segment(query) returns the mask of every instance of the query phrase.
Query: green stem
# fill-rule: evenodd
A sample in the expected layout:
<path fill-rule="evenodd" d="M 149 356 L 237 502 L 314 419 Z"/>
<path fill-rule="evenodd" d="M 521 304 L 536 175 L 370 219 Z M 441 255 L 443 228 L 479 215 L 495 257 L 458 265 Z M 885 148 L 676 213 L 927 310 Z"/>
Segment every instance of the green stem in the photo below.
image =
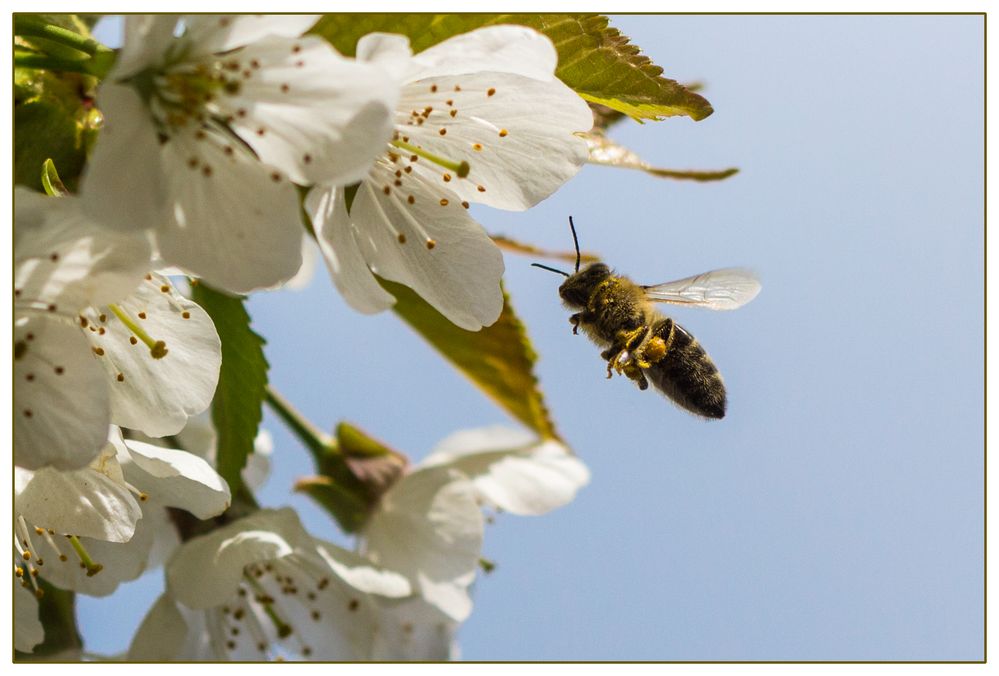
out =
<path fill-rule="evenodd" d="M 34 53 L 20 52 L 14 54 L 14 63 L 15 67 L 66 72 L 73 72 L 94 75 L 91 69 L 91 60 L 83 60 L 69 59 Z"/>
<path fill-rule="evenodd" d="M 45 39 L 76 50 L 92 56 L 100 52 L 112 52 L 110 49 L 91 37 L 85 36 L 70 30 L 54 25 L 31 22 L 19 22 L 16 28 L 16 34 L 20 36 L 31 36 Z"/>
<path fill-rule="evenodd" d="M 408 151 L 415 155 L 422 157 L 443 167 L 450 169 L 456 173 L 459 178 L 463 178 L 467 177 L 470 171 L 470 166 L 467 161 L 455 162 L 431 153 L 419 147 L 400 140 L 395 140 L 391 142 L 394 146 Z"/>
<path fill-rule="evenodd" d="M 275 390 L 272 386 L 268 385 L 265 391 L 265 400 L 269 406 L 285 423 L 313 455 L 315 461 L 320 464 L 332 454 L 339 454 L 334 440 L 309 421 L 286 399 Z"/>

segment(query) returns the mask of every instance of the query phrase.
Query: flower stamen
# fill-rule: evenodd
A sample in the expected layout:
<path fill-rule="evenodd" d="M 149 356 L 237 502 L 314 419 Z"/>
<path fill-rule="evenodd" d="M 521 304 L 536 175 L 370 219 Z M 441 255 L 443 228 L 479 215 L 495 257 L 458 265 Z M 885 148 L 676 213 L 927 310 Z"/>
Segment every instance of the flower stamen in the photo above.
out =
<path fill-rule="evenodd" d="M 92 577 L 103 570 L 103 565 L 93 561 L 83 545 L 75 535 L 66 536 L 87 572 L 87 577 Z"/>
<path fill-rule="evenodd" d="M 454 172 L 461 178 L 467 177 L 470 171 L 470 166 L 467 161 L 455 162 L 431 153 L 422 148 L 400 140 L 395 140 L 390 143 L 395 146 L 406 150 Z"/>
<path fill-rule="evenodd" d="M 160 359 L 166 356 L 168 352 L 165 341 L 159 340 L 155 340 L 151 337 L 133 320 L 129 314 L 116 304 L 110 304 L 109 307 L 118 318 L 136 337 L 144 342 L 150 349 L 150 353 L 153 359 Z"/>

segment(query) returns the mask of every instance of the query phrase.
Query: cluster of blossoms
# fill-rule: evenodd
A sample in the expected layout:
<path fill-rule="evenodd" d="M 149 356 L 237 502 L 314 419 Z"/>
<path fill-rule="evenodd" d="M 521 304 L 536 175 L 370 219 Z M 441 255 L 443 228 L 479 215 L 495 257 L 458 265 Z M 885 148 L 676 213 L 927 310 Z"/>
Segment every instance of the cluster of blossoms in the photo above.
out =
<path fill-rule="evenodd" d="M 588 152 L 579 135 L 593 124 L 589 107 L 553 75 L 558 55 L 546 36 L 519 26 L 496 26 L 457 36 L 415 55 L 402 35 L 371 34 L 358 41 L 356 59 L 345 58 L 318 36 L 305 34 L 316 17 L 127 16 L 124 44 L 98 91 L 97 104 L 106 120 L 75 195 L 45 196 L 18 187 L 15 194 L 14 347 L 14 501 L 15 648 L 28 653 L 45 638 L 36 612 L 42 584 L 103 596 L 152 567 L 164 565 L 167 585 L 134 638 L 128 658 L 148 660 L 235 659 L 443 659 L 452 655 L 455 628 L 471 613 L 470 586 L 477 575 L 487 511 L 537 515 L 569 502 L 589 478 L 586 469 L 561 443 L 498 427 L 457 433 L 386 489 L 373 506 L 353 552 L 311 536 L 290 509 L 227 512 L 234 496 L 215 468 L 213 433 L 204 418 L 218 384 L 222 348 L 213 321 L 170 280 L 181 274 L 228 293 L 243 294 L 286 284 L 300 274 L 313 238 L 337 288 L 352 307 L 364 313 L 380 312 L 395 303 L 376 277 L 408 285 L 456 325 L 474 331 L 495 322 L 502 308 L 502 255 L 468 210 L 472 202 L 521 211 L 544 199 L 578 171 Z M 268 448 L 261 437 L 242 480 L 250 490 L 259 483 Z M 182 511 L 220 525 L 198 536 L 177 528 Z"/>

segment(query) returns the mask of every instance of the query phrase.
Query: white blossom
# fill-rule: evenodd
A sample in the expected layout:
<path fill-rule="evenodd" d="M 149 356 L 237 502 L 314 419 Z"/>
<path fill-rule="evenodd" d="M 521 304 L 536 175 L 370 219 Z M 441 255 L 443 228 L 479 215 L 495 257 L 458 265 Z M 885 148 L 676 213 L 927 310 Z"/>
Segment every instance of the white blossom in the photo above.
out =
<path fill-rule="evenodd" d="M 302 227 L 295 183 L 349 183 L 363 176 L 387 135 L 398 89 L 378 68 L 341 57 L 321 37 L 301 35 L 316 19 L 308 16 L 190 16 L 183 19 L 183 31 L 176 37 L 177 16 L 126 16 L 125 41 L 118 60 L 98 91 L 98 103 L 107 120 L 84 178 L 83 197 L 102 221 L 121 229 L 152 228 L 163 259 L 228 291 L 241 293 L 278 284 L 292 278 L 301 268 Z"/>
<path fill-rule="evenodd" d="M 324 186 L 313 188 L 306 201 L 331 278 L 347 301 L 360 312 L 373 313 L 389 308 L 395 301 L 376 281 L 372 274 L 409 286 L 456 325 L 472 331 L 495 322 L 504 304 L 499 284 L 504 268 L 501 254 L 481 226 L 466 211 L 473 202 L 504 209 L 524 210 L 541 201 L 574 175 L 588 158 L 586 142 L 574 134 L 591 129 L 593 116 L 585 102 L 554 76 L 557 54 L 549 38 L 533 30 L 516 26 L 493 26 L 453 37 L 413 56 L 405 37 L 376 33 L 360 39 L 357 49 L 358 59 L 384 69 L 400 84 L 402 94 L 395 112 L 395 129 L 382 154 L 355 191 L 348 211 L 346 189 Z"/>
<path fill-rule="evenodd" d="M 230 505 L 229 487 L 205 461 L 189 453 L 122 439 L 119 429 L 111 427 L 105 447 L 88 468 L 64 472 L 48 466 L 35 471 L 15 467 L 15 554 L 23 581 L 31 583 L 38 574 L 56 586 L 94 595 L 108 595 L 122 582 L 136 578 L 146 569 L 157 531 L 165 526 L 166 506 L 178 507 L 203 520 L 221 513 Z"/>
<path fill-rule="evenodd" d="M 166 568 L 167 588 L 141 625 L 129 651 L 129 660 L 257 660 L 266 659 L 363 660 L 372 656 L 377 618 L 377 597 L 400 598 L 410 594 L 410 585 L 401 575 L 380 569 L 358 555 L 308 535 L 291 509 L 263 510 L 187 542 L 174 553 Z"/>
<path fill-rule="evenodd" d="M 540 441 L 527 432 L 500 427 L 463 431 L 446 438 L 413 472 L 405 476 L 384 494 L 363 531 L 363 552 L 375 563 L 405 575 L 424 598 L 455 623 L 467 618 L 473 605 L 467 590 L 474 580 L 480 558 L 484 529 L 483 507 L 490 507 L 524 515 L 541 514 L 571 501 L 577 490 L 590 480 L 586 467 L 557 441 Z"/>
<path fill-rule="evenodd" d="M 49 465 L 62 469 L 78 469 L 90 463 L 104 444 L 110 422 L 158 436 L 173 434 L 183 427 L 188 417 L 207 408 L 214 393 L 221 361 L 220 341 L 210 318 L 197 304 L 179 294 L 166 278 L 151 272 L 150 246 L 144 233 L 107 231 L 81 213 L 79 200 L 69 196 L 54 198 L 19 189 L 15 193 L 14 367 L 15 399 L 15 463 L 33 470 Z"/>

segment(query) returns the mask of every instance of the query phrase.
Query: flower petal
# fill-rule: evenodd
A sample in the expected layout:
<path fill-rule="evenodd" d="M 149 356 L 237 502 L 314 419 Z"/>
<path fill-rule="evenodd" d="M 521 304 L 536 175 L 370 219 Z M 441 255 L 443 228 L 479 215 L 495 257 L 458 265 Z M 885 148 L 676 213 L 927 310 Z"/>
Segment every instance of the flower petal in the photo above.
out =
<path fill-rule="evenodd" d="M 419 596 L 381 603 L 371 660 L 379 661 L 446 661 L 455 657 L 454 635 L 457 627 L 456 623 L 436 607 Z"/>
<path fill-rule="evenodd" d="M 158 65 L 174 36 L 174 32 L 179 16 L 175 15 L 125 15 L 124 20 L 124 37 L 122 47 L 119 51 L 114 66 L 108 76 L 108 81 L 115 81 L 129 77 L 151 66 Z"/>
<path fill-rule="evenodd" d="M 170 218 L 171 214 L 167 207 L 167 184 L 163 169 L 159 142 L 152 118 L 135 89 L 105 80 L 98 92 L 98 104 L 106 119 L 98 141 L 83 176 L 80 196 L 85 210 L 95 220 L 103 225 L 122 230 L 145 230 L 158 227 L 161 222 Z"/>
<path fill-rule="evenodd" d="M 398 85 L 380 68 L 342 57 L 325 41 L 315 36 L 296 38 L 266 37 L 250 45 L 228 58 L 246 66 L 238 93 L 220 98 L 217 103 L 222 114 L 232 116 L 231 126 L 256 152 L 262 161 L 283 171 L 295 182 L 342 184 L 355 182 L 365 175 L 377 155 L 383 152 L 392 132 L 392 114 L 399 96 Z"/>
<path fill-rule="evenodd" d="M 368 314 L 380 312 L 392 306 L 396 300 L 380 286 L 368 268 L 357 242 L 358 234 L 347 212 L 343 188 L 318 187 L 311 189 L 304 204 L 317 234 L 317 240 L 332 281 L 348 303 L 357 311 Z"/>
<path fill-rule="evenodd" d="M 177 134 L 163 148 L 163 163 L 174 204 L 173 217 L 157 231 L 160 250 L 165 261 L 188 270 L 214 286 L 237 294 L 276 285 L 293 277 L 301 266 L 301 227 L 297 191 L 292 183 L 264 166 L 246 152 L 212 132 Z"/>
<path fill-rule="evenodd" d="M 371 270 L 384 278 L 407 285 L 456 325 L 467 330 L 475 331 L 496 321 L 502 309 L 503 298 L 499 283 L 505 267 L 501 253 L 479 224 L 470 217 L 453 193 L 432 184 L 421 176 L 409 175 L 401 190 L 391 189 L 387 196 L 381 188 L 390 186 L 394 177 L 383 168 L 362 184 L 355 197 L 350 216 L 357 229 L 359 244 Z"/>
<path fill-rule="evenodd" d="M 79 561 L 70 553 L 67 562 L 59 561 L 57 556 L 47 555 L 45 566 L 41 570 L 41 575 L 55 586 L 94 596 L 105 596 L 114 592 L 120 584 L 136 579 L 146 570 L 148 557 L 155 537 L 155 528 L 144 517 L 137 522 L 133 536 L 126 542 L 112 542 L 84 537 L 78 538 L 92 560 L 101 566 L 100 571 L 92 575 L 80 566 Z"/>
<path fill-rule="evenodd" d="M 293 554 L 293 542 L 304 533 L 296 515 L 289 509 L 279 510 L 262 510 L 207 534 L 188 541 L 174 554 L 167 566 L 167 587 L 182 604 L 193 609 L 203 609 L 222 604 L 234 595 L 244 575 L 244 568 L 254 562 L 275 560 Z"/>
<path fill-rule="evenodd" d="M 146 615 L 136 632 L 129 647 L 127 657 L 127 661 L 156 662 L 164 662 L 184 658 L 183 651 L 189 632 L 188 622 L 169 593 L 165 593 L 158 598 Z"/>
<path fill-rule="evenodd" d="M 36 471 L 20 492 L 15 495 L 15 511 L 25 519 L 29 526 L 50 529 L 61 535 L 74 535 L 113 542 L 127 542 L 133 535 L 137 522 L 141 517 L 141 509 L 127 488 L 102 473 L 90 468 L 70 471 L 61 471 L 46 467 Z"/>
<path fill-rule="evenodd" d="M 551 40 L 539 32 L 527 27 L 511 25 L 497 25 L 478 29 L 452 37 L 417 54 L 413 59 L 415 68 L 409 73 L 409 80 L 484 72 L 510 73 L 542 81 L 552 80 L 559 57 Z"/>
<path fill-rule="evenodd" d="M 78 328 L 54 318 L 33 316 L 17 318 L 14 329 L 14 462 L 31 470 L 50 465 L 62 469 L 76 469 L 84 467 L 96 457 L 107 440 L 107 431 L 110 420 L 110 404 L 105 377 L 99 364 L 94 360 L 87 342 Z"/>
<path fill-rule="evenodd" d="M 467 475 L 487 502 L 506 511 L 520 515 L 539 515 L 566 504 L 574 498 L 577 490 L 589 482 L 589 471 L 583 463 L 569 453 L 562 444 L 551 440 L 542 442 L 528 433 L 497 426 L 459 432 L 444 439 L 420 467 L 447 465 Z"/>
<path fill-rule="evenodd" d="M 414 472 L 400 480 L 382 498 L 379 509 L 374 513 L 364 532 L 365 552 L 376 564 L 401 573 L 415 583 L 424 597 L 456 621 L 464 620 L 471 612 L 471 602 L 466 589 L 474 579 L 482 544 L 484 521 L 471 484 L 447 468 L 432 468 Z"/>
<path fill-rule="evenodd" d="M 14 620 L 14 649 L 21 652 L 31 653 L 36 645 L 40 644 L 44 639 L 44 628 L 38 617 L 38 602 L 33 592 L 28 588 L 23 587 L 15 577 L 13 592 Z"/>
<path fill-rule="evenodd" d="M 472 75 L 429 78 L 410 83 L 404 87 L 401 105 L 416 110 L 433 109 L 425 123 L 407 129 L 412 141 L 430 152 L 456 162 L 467 161 L 471 167 L 467 179 L 452 181 L 448 184 L 462 199 L 504 209 L 524 210 L 540 202 L 578 172 L 589 156 L 586 142 L 574 133 L 589 131 L 593 122 L 591 110 L 581 98 L 558 80 L 545 82 L 509 73 L 480 72 Z M 441 171 L 420 161 L 419 171 L 436 174 L 438 182 Z"/>
<path fill-rule="evenodd" d="M 99 226 L 84 215 L 80 201 L 72 195 L 53 199 L 19 187 L 15 189 L 15 297 L 20 305 L 29 304 L 72 316 L 83 307 L 116 301 L 129 293 L 138 285 L 149 266 L 151 250 L 147 237 L 141 232 L 118 233 Z"/>
<path fill-rule="evenodd" d="M 300 36 L 315 24 L 320 15 L 189 15 L 184 18 L 187 29 L 184 38 L 199 52 L 209 53 L 224 52 L 253 43 L 268 36 L 281 36 L 289 38 Z"/>
<path fill-rule="evenodd" d="M 179 432 L 190 417 L 205 410 L 210 404 L 216 388 L 221 360 L 220 341 L 211 318 L 200 306 L 178 293 L 166 278 L 151 274 L 133 294 L 116 306 L 151 339 L 165 342 L 166 355 L 155 359 L 152 348 L 139 339 L 112 309 L 106 308 L 85 313 L 91 324 L 85 332 L 104 371 L 111 391 L 112 420 L 119 425 L 139 430 L 151 436 L 163 436 Z"/>
<path fill-rule="evenodd" d="M 126 479 L 133 485 L 161 504 L 186 510 L 199 519 L 204 520 L 222 513 L 229 507 L 231 495 L 228 485 L 207 462 L 193 454 L 181 450 L 167 449 L 137 441 L 127 440 L 125 444 L 128 456 L 122 464 Z"/>
<path fill-rule="evenodd" d="M 353 552 L 344 549 L 332 543 L 316 540 L 316 550 L 320 556 L 341 579 L 355 589 L 362 592 L 392 598 L 404 597 L 412 592 L 411 586 L 406 578 L 394 571 L 381 569 L 373 565 L 371 561 Z"/>
<path fill-rule="evenodd" d="M 409 39 L 402 35 L 386 33 L 369 33 L 358 40 L 355 51 L 357 60 L 375 65 L 385 70 L 388 74 L 401 83 L 407 75 L 412 67 L 411 59 L 412 55 Z"/>

